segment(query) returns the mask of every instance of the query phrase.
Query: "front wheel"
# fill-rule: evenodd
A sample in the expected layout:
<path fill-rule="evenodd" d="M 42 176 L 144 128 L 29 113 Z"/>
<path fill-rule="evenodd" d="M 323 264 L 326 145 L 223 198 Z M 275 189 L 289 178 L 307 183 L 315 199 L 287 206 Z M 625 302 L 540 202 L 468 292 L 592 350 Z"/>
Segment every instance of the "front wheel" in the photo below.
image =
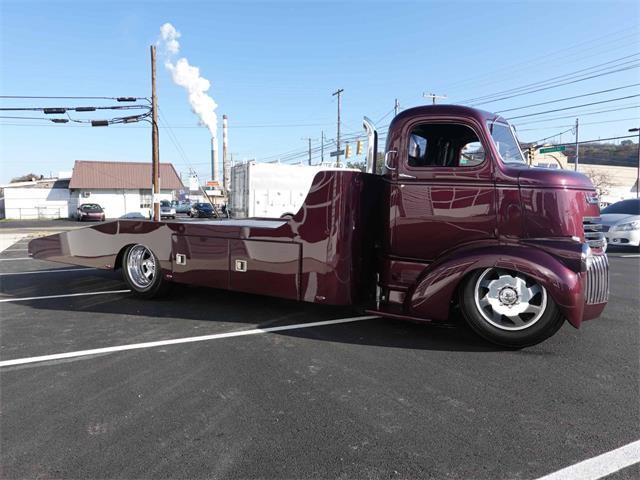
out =
<path fill-rule="evenodd" d="M 534 280 L 518 272 L 496 268 L 488 268 L 471 274 L 466 280 L 461 291 L 460 303 L 468 324 L 478 335 L 495 344 L 516 348 L 520 348 L 537 344 L 552 336 L 562 325 L 564 320 L 552 298 L 548 295 L 546 289 Z"/>
<path fill-rule="evenodd" d="M 139 296 L 146 298 L 153 298 L 162 296 L 166 294 L 171 286 L 170 282 L 164 279 L 162 273 L 159 261 L 156 255 L 144 245 L 138 244 L 128 248 L 124 255 L 123 268 L 123 272 L 124 280 L 132 291 Z"/>

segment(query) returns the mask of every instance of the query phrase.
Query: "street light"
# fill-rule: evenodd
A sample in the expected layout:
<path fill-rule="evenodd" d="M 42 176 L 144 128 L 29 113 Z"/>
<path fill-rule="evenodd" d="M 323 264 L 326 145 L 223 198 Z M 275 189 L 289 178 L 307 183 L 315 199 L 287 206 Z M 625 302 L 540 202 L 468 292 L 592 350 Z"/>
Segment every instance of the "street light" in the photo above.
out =
<path fill-rule="evenodd" d="M 636 197 L 640 199 L 640 128 L 634 128 L 627 130 L 630 132 L 639 132 L 638 143 L 638 162 L 637 169 L 636 190 Z"/>

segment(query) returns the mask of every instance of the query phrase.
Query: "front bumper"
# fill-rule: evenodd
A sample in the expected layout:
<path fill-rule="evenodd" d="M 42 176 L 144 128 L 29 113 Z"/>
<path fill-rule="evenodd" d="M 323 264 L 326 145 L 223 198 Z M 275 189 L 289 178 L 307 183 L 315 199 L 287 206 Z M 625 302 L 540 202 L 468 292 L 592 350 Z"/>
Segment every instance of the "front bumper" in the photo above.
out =
<path fill-rule="evenodd" d="M 620 246 L 634 246 L 636 247 L 640 246 L 640 230 L 632 230 L 622 231 L 614 230 L 610 230 L 605 233 L 607 241 L 609 245 Z"/>

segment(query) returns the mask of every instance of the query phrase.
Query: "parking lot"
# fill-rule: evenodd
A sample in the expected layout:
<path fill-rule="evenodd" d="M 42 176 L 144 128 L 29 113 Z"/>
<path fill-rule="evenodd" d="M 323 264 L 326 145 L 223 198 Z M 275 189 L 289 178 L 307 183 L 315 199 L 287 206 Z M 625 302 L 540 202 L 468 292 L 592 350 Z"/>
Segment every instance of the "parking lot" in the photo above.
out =
<path fill-rule="evenodd" d="M 27 258 L 26 244 L 31 236 L 74 225 L 53 221 L 51 228 L 14 224 L 0 230 L 9 245 L 0 255 L 1 360 L 1 478 L 466 478 L 491 479 L 538 478 L 628 445 L 640 438 L 639 350 L 640 254 L 624 251 L 611 252 L 611 296 L 603 316 L 576 330 L 566 324 L 554 337 L 535 347 L 513 352 L 486 344 L 458 322 L 448 326 L 430 326 L 356 315 L 354 311 L 213 290 L 176 286 L 169 299 L 148 301 L 129 295 L 119 273 L 81 268 Z M 637 464 L 619 469 L 608 478 L 638 478 L 640 471 Z M 599 464 L 616 462 L 609 456 Z"/>

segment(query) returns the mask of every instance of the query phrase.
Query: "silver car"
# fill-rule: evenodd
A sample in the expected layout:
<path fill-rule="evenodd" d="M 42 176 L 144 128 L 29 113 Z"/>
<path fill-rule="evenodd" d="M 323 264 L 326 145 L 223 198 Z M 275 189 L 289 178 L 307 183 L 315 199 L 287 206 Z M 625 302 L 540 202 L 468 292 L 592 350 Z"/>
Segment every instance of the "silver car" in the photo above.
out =
<path fill-rule="evenodd" d="M 640 250 L 640 198 L 623 200 L 608 206 L 601 211 L 601 220 L 603 227 L 603 231 L 607 239 L 608 245 L 627 246 L 634 247 Z"/>

